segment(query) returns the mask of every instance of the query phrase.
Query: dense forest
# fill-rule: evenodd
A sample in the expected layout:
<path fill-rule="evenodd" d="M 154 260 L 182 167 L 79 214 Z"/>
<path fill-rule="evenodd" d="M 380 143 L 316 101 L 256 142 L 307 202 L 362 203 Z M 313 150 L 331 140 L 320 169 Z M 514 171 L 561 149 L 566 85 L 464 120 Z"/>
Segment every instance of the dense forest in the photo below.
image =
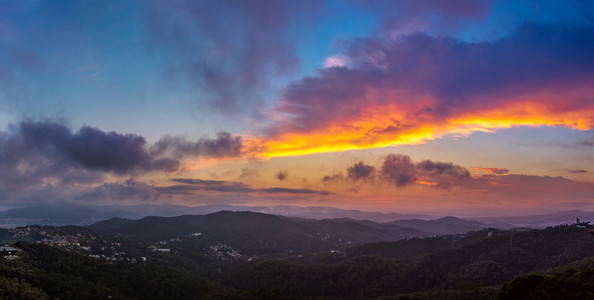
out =
<path fill-rule="evenodd" d="M 0 298 L 5 299 L 314 299 L 431 299 L 594 299 L 594 237 L 587 232 L 593 228 L 587 223 L 554 226 L 541 230 L 524 229 L 504 230 L 489 228 L 467 233 L 427 237 L 397 238 L 391 242 L 384 241 L 384 236 L 375 229 L 368 231 L 366 239 L 376 237 L 380 242 L 369 243 L 348 241 L 342 232 L 353 234 L 353 228 L 365 232 L 365 228 L 374 228 L 373 224 L 354 224 L 346 219 L 316 223 L 301 219 L 294 223 L 268 215 L 235 214 L 240 222 L 265 220 L 253 233 L 245 223 L 242 236 L 226 230 L 222 223 L 206 222 L 193 226 L 174 218 L 163 218 L 147 227 L 146 220 L 133 221 L 120 219 L 87 227 L 67 226 L 63 227 L 33 226 L 0 231 L 1 241 L 13 243 L 20 250 L 16 259 L 0 260 Z M 307 241 L 319 240 L 321 247 L 303 248 L 290 244 L 302 242 L 302 237 Z M 282 251 L 275 253 L 260 250 L 262 240 L 266 244 L 275 242 Z M 233 215 L 219 214 L 226 222 L 234 222 Z M 289 229 L 288 239 L 278 235 L 279 230 Z M 253 236 L 262 236 L 261 240 L 253 243 Z"/>

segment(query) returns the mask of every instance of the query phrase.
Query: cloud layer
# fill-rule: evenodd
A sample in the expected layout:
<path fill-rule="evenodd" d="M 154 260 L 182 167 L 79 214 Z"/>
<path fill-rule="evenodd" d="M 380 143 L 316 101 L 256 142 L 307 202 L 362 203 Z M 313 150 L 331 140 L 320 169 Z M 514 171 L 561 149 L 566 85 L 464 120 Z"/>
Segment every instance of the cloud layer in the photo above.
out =
<path fill-rule="evenodd" d="M 344 176 L 342 172 L 325 176 L 320 180 L 324 186 L 344 190 L 344 197 L 351 197 L 357 201 L 376 199 L 386 199 L 394 205 L 402 205 L 419 208 L 430 203 L 432 208 L 460 209 L 469 211 L 477 210 L 495 209 L 504 213 L 504 209 L 530 209 L 535 210 L 554 207 L 561 209 L 574 208 L 579 204 L 582 209 L 590 209 L 594 187 L 593 182 L 581 182 L 559 176 L 512 174 L 506 168 L 488 168 L 474 167 L 472 171 L 487 172 L 480 175 L 471 175 L 468 169 L 454 163 L 429 160 L 413 161 L 407 154 L 387 154 L 376 168 L 360 161 L 345 169 L 348 175 L 363 166 L 372 171 L 366 176 L 367 180 L 358 180 L 352 175 Z M 571 173 L 581 173 L 586 170 L 576 170 Z"/>
<path fill-rule="evenodd" d="M 248 194 L 250 193 L 277 194 L 281 195 L 286 194 L 318 195 L 323 196 L 332 195 L 333 193 L 323 190 L 297 189 L 280 187 L 260 188 L 253 188 L 243 183 L 231 181 L 207 180 L 187 178 L 176 178 L 171 181 L 184 184 L 156 188 L 160 193 L 167 194 L 185 194 L 190 195 L 199 191 L 211 191 L 227 193 Z"/>
<path fill-rule="evenodd" d="M 320 180 L 325 184 L 356 184 L 348 189 L 357 192 L 362 184 L 386 184 L 400 188 L 414 184 L 428 185 L 443 188 L 448 188 L 452 186 L 459 186 L 467 181 L 472 179 L 469 171 L 465 168 L 450 162 L 437 162 L 430 160 L 425 160 L 418 162 L 413 162 L 411 158 L 407 155 L 401 154 L 388 154 L 383 159 L 381 167 L 376 170 L 374 166 L 365 164 L 363 161 L 359 161 L 346 169 L 347 177 L 340 173 L 325 176 Z"/>
<path fill-rule="evenodd" d="M 212 158 L 217 159 L 241 155 L 242 139 L 226 133 L 219 133 L 215 139 L 201 139 L 194 141 L 188 141 L 182 137 L 166 137 L 149 146 L 142 136 L 131 134 L 122 134 L 114 132 L 105 132 L 89 126 L 84 126 L 74 133 L 62 123 L 51 121 L 25 121 L 5 132 L 0 132 L 0 198 L 5 200 L 14 195 L 33 187 L 51 184 L 69 185 L 74 184 L 91 184 L 104 180 L 105 175 L 120 176 L 138 174 L 155 171 L 170 172 L 180 170 L 182 160 L 187 157 L 198 158 Z"/>
<path fill-rule="evenodd" d="M 429 160 L 413 163 L 409 156 L 400 154 L 388 154 L 385 158 L 381 168 L 381 177 L 397 187 L 403 187 L 410 184 L 416 183 L 435 186 L 444 188 L 448 188 L 454 184 L 459 185 L 463 180 L 471 178 L 468 170 L 462 167 L 449 162 L 436 162 Z"/>
<path fill-rule="evenodd" d="M 149 2 L 145 19 L 145 26 L 152 44 L 166 51 L 173 51 L 176 55 L 176 60 L 168 65 L 164 75 L 170 80 L 177 78 L 190 81 L 201 93 L 197 100 L 202 104 L 206 103 L 217 110 L 225 112 L 250 111 L 268 87 L 271 78 L 292 73 L 299 67 L 299 60 L 295 52 L 295 45 L 287 31 L 292 23 L 293 18 L 301 13 L 312 13 L 321 7 L 317 1 L 301 1 L 297 3 L 290 1 L 267 0 L 255 2 L 249 1 L 166 1 L 154 0 Z"/>
<path fill-rule="evenodd" d="M 447 36 L 437 37 L 421 33 L 399 36 L 393 39 L 371 38 L 354 40 L 348 52 L 349 66 L 319 70 L 317 76 L 304 78 L 289 85 L 275 111 L 279 121 L 267 131 L 268 136 L 258 141 L 267 148 L 267 156 L 300 155 L 313 153 L 420 143 L 447 135 L 465 136 L 477 131 L 488 131 L 519 126 L 562 126 L 586 131 L 594 126 L 594 20 L 586 24 L 576 25 L 525 22 L 507 36 L 489 42 L 470 42 Z"/>
<path fill-rule="evenodd" d="M 375 167 L 368 165 L 364 164 L 362 161 L 358 161 L 360 162 L 356 163 L 352 166 L 347 169 L 347 175 L 351 180 L 356 181 L 362 180 L 363 181 L 371 179 L 374 175 L 375 169 Z"/>

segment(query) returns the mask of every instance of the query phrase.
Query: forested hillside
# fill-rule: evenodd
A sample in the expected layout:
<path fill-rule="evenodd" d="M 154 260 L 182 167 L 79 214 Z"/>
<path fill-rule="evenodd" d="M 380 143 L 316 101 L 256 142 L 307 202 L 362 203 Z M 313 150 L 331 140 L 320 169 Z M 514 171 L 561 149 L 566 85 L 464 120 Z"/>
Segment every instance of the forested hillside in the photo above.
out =
<path fill-rule="evenodd" d="M 465 289 L 499 285 L 517 276 L 531 272 L 549 272 L 553 270 L 562 270 L 572 263 L 591 260 L 594 255 L 594 241 L 585 228 L 564 225 L 545 229 L 519 232 L 488 229 L 463 235 L 420 239 L 412 239 L 389 243 L 379 243 L 350 248 L 345 259 L 330 258 L 326 260 L 315 258 L 296 260 L 277 260 L 271 259 L 245 263 L 240 262 L 228 268 L 222 278 L 223 283 L 240 289 L 253 288 L 277 288 L 283 293 L 301 295 L 322 295 L 348 297 L 372 297 L 429 291 Z M 592 266 L 582 264 L 578 267 L 587 269 Z"/>
<path fill-rule="evenodd" d="M 562 294 L 564 299 L 588 299 L 594 294 L 594 238 L 588 231 L 594 228 L 587 223 L 554 226 L 541 230 L 522 229 L 502 230 L 489 228 L 463 234 L 403 239 L 391 242 L 347 244 L 338 236 L 382 239 L 377 223 L 344 219 L 316 221 L 304 219 L 292 219 L 263 214 L 222 212 L 205 219 L 201 216 L 185 216 L 174 218 L 147 218 L 137 221 L 114 219 L 88 227 L 30 226 L 0 231 L 0 237 L 4 242 L 25 241 L 13 244 L 20 250 L 16 259 L 0 261 L 0 298 L 11 299 L 309 299 L 470 299 L 557 299 Z M 269 252 L 260 250 L 274 244 L 285 251 Z M 245 249 L 259 250 L 261 254 L 245 253 Z M 311 243 L 302 249 L 297 246 L 305 241 Z M 342 249 L 331 248 L 342 244 Z M 311 247 L 319 242 L 320 248 Z"/>
<path fill-rule="evenodd" d="M 348 245 L 382 241 L 394 241 L 406 238 L 427 235 L 417 230 L 393 225 L 347 219 L 314 220 L 283 217 L 259 213 L 224 211 L 206 215 L 189 215 L 169 218 L 161 217 L 148 217 L 138 220 L 129 220 L 117 218 L 93 224 L 89 228 L 97 232 L 119 236 L 126 239 L 141 241 L 154 242 L 187 236 L 193 233 L 200 233 L 200 239 L 186 239 L 187 243 L 199 248 L 215 241 L 226 244 L 249 255 L 299 253 L 305 253 L 315 251 L 327 251 L 331 249 L 341 249 Z"/>

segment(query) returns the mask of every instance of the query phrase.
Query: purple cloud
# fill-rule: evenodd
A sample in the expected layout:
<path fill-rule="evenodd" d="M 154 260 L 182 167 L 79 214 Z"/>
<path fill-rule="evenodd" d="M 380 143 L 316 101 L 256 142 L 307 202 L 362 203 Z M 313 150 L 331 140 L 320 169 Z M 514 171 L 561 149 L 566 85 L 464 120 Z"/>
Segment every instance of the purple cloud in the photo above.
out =
<path fill-rule="evenodd" d="M 244 194 L 257 192 L 267 194 L 315 194 L 325 196 L 333 194 L 323 190 L 299 189 L 276 187 L 256 189 L 240 182 L 228 181 L 208 180 L 185 178 L 176 178 L 170 180 L 172 181 L 185 184 L 183 185 L 176 185 L 156 188 L 160 193 L 167 194 L 192 194 L 198 191 L 212 191 L 228 193 L 235 193 Z"/>
<path fill-rule="evenodd" d="M 159 47 L 174 51 L 176 60 L 168 66 L 167 77 L 180 75 L 206 93 L 198 100 L 224 112 L 244 111 L 252 108 L 253 104 L 258 102 L 262 92 L 268 88 L 268 80 L 276 76 L 289 74 L 297 69 L 299 62 L 294 50 L 295 46 L 287 31 L 294 17 L 302 13 L 308 13 L 317 10 L 320 5 L 317 1 L 299 1 L 299 3 L 281 0 L 247 1 L 156 1 L 150 1 L 145 18 L 145 26 L 153 43 Z"/>
<path fill-rule="evenodd" d="M 489 14 L 495 3 L 495 1 L 490 0 L 484 1 L 462 0 L 452 1 L 426 0 L 394 1 L 361 1 L 356 3 L 365 8 L 371 9 L 381 20 L 380 26 L 383 31 L 392 32 L 407 32 L 425 30 L 430 30 L 438 33 L 442 33 L 447 30 L 454 30 L 473 21 L 478 21 L 482 20 Z"/>
<path fill-rule="evenodd" d="M 58 180 L 62 185 L 90 184 L 102 181 L 107 172 L 118 176 L 156 171 L 174 172 L 180 168 L 180 160 L 187 156 L 198 157 L 220 158 L 240 155 L 242 143 L 241 138 L 232 136 L 227 133 L 221 133 L 214 139 L 200 139 L 196 141 L 190 141 L 177 137 L 168 137 L 149 147 L 142 136 L 132 134 L 122 134 L 114 132 L 105 132 L 87 125 L 74 132 L 61 123 L 50 121 L 25 121 L 5 132 L 0 132 L 0 197 L 6 199 L 11 195 L 23 193 L 28 189 L 42 184 L 48 179 Z"/>
<path fill-rule="evenodd" d="M 399 154 L 390 154 L 385 157 L 379 172 L 379 178 L 392 185 L 399 187 L 403 187 L 420 181 L 426 184 L 430 184 L 442 188 L 448 188 L 461 183 L 465 180 L 471 179 L 470 173 L 467 169 L 449 162 L 435 162 L 430 160 L 426 160 L 419 162 L 413 162 L 411 158 L 407 155 Z M 375 166 L 367 165 L 363 162 L 359 162 L 346 169 L 351 183 L 361 180 L 365 181 L 373 177 L 375 172 Z M 341 172 L 333 175 L 329 175 L 322 178 L 322 183 L 345 183 L 345 178 Z M 354 186 L 349 189 L 356 191 L 361 186 Z"/>
<path fill-rule="evenodd" d="M 322 183 L 326 184 L 335 183 L 339 183 L 343 181 L 344 179 L 344 175 L 341 173 L 336 173 L 334 174 L 325 176 L 321 179 Z"/>
<path fill-rule="evenodd" d="M 366 180 L 370 179 L 375 171 L 375 167 L 369 165 L 365 165 L 362 161 L 358 161 L 360 162 L 356 163 L 352 166 L 347 169 L 347 177 L 354 181 L 365 180 Z"/>
<path fill-rule="evenodd" d="M 279 181 L 283 181 L 287 179 L 288 178 L 288 174 L 285 170 L 281 170 L 276 173 L 275 178 Z"/>
<path fill-rule="evenodd" d="M 242 178 L 252 178 L 260 176 L 259 172 L 257 170 L 249 168 L 242 168 L 241 173 L 239 177 Z"/>
<path fill-rule="evenodd" d="M 209 157 L 213 158 L 234 157 L 241 155 L 242 145 L 242 138 L 238 136 L 234 136 L 226 132 L 219 132 L 214 140 L 205 138 L 194 141 L 188 141 L 185 137 L 175 136 L 166 136 L 162 138 L 150 147 L 150 153 L 153 155 L 161 155 L 165 153 L 169 153 L 176 157 L 180 157 L 188 155 Z"/>
<path fill-rule="evenodd" d="M 53 159 L 78 165 L 82 168 L 90 170 L 108 171 L 121 174 L 133 171 L 133 169 L 175 171 L 179 166 L 179 161 L 172 159 L 152 157 L 145 149 L 146 143 L 145 139 L 141 136 L 130 134 L 125 135 L 114 132 L 105 132 L 85 125 L 77 132 L 73 133 L 65 126 L 59 123 L 45 121 L 43 122 L 22 122 L 19 128 L 19 135 L 14 137 L 21 140 L 21 147 L 28 147 L 38 155 L 49 156 Z"/>
<path fill-rule="evenodd" d="M 73 200 L 96 201 L 124 201 L 145 202 L 157 200 L 162 197 L 161 195 L 156 187 L 130 178 L 124 181 L 109 183 L 105 183 L 102 185 L 98 186 L 87 192 L 81 193 L 75 196 Z"/>
<path fill-rule="evenodd" d="M 501 175 L 505 175 L 509 173 L 509 169 L 505 168 L 490 168 L 476 167 L 472 167 L 471 170 L 482 171 L 489 173 L 487 174 Z"/>
<path fill-rule="evenodd" d="M 254 192 L 255 190 L 244 184 L 239 182 L 228 181 L 208 180 L 195 179 L 181 178 L 170 179 L 172 181 L 191 185 L 181 185 L 171 186 L 159 188 L 159 192 L 164 192 L 173 190 L 182 191 L 194 191 L 198 190 L 207 191 L 230 192 L 237 193 L 245 193 Z"/>
<path fill-rule="evenodd" d="M 381 173 L 384 178 L 391 183 L 398 187 L 402 187 L 409 184 L 416 182 L 416 172 L 415 167 L 411 160 L 409 156 L 405 155 L 397 154 L 390 154 L 385 157 L 384 163 L 381 168 Z"/>
<path fill-rule="evenodd" d="M 450 162 L 447 163 L 443 162 L 434 162 L 430 160 L 425 160 L 416 164 L 416 169 L 422 173 L 430 176 L 434 178 L 446 176 L 449 177 L 461 179 L 468 178 L 470 177 L 470 172 L 466 169 L 460 166 L 454 164 Z"/>
<path fill-rule="evenodd" d="M 526 22 L 511 32 L 508 36 L 490 42 L 470 42 L 451 37 L 434 37 L 420 32 L 391 39 L 371 38 L 354 40 L 346 55 L 351 63 L 347 66 L 319 70 L 317 76 L 304 78 L 291 84 L 285 89 L 283 98 L 276 109 L 280 120 L 266 131 L 272 141 L 288 139 L 298 134 L 326 135 L 325 143 L 341 143 L 346 148 L 353 144 L 358 149 L 365 145 L 374 146 L 378 141 L 397 142 L 400 136 L 426 134 L 429 126 L 435 136 L 455 131 L 469 116 L 493 121 L 496 126 L 531 123 L 533 119 L 580 129 L 591 128 L 594 123 L 591 112 L 594 108 L 591 88 L 594 78 L 594 21 L 577 27 L 565 24 L 533 23 Z M 502 118 L 497 113 L 507 116 L 506 122 L 496 122 Z M 504 108 L 510 112 L 501 113 Z"/>

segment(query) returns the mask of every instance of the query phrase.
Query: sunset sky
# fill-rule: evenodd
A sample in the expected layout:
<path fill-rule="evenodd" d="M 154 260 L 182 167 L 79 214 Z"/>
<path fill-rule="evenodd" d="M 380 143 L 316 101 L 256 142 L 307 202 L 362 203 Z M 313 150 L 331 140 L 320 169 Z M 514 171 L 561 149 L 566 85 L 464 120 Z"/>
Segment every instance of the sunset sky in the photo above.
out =
<path fill-rule="evenodd" d="M 234 1 L 88 1 L 0 0 L 0 208 L 63 202 L 94 205 L 171 203 L 192 206 L 216 204 L 324 206 L 386 212 L 418 212 L 436 215 L 500 215 L 550 212 L 569 209 L 594 210 L 594 1 L 477 1 L 473 0 L 327 1 L 238 0 Z"/>

